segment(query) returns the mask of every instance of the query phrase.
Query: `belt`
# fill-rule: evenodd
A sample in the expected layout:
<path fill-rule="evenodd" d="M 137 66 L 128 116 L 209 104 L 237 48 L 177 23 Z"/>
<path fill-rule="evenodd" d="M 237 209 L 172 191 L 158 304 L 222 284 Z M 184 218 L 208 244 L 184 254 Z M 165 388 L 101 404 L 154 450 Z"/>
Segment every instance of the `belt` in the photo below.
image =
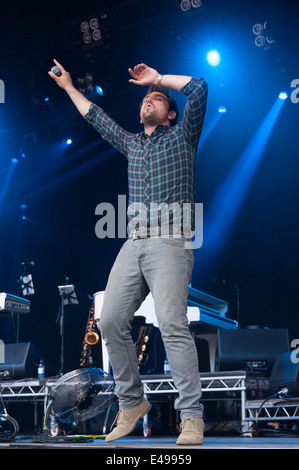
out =
<path fill-rule="evenodd" d="M 135 239 L 142 238 L 147 238 L 161 236 L 183 236 L 190 239 L 190 234 L 180 226 L 172 225 L 161 225 L 163 226 L 145 227 L 141 227 L 138 229 L 133 229 L 130 233 L 129 238 Z"/>

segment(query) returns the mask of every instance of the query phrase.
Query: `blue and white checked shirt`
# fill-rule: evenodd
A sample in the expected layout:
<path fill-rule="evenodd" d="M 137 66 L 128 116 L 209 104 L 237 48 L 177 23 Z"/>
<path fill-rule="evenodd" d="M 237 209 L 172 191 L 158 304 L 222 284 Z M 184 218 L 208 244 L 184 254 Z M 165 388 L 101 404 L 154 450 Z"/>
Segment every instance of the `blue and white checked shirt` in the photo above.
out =
<path fill-rule="evenodd" d="M 128 179 L 129 193 L 128 222 L 130 228 L 145 226 L 155 226 L 168 223 L 178 225 L 187 230 L 195 231 L 195 213 L 194 209 L 195 197 L 195 173 L 197 148 L 202 129 L 206 109 L 208 88 L 204 79 L 192 78 L 181 91 L 188 97 L 182 120 L 173 127 L 159 125 L 149 137 L 144 132 L 136 133 L 131 133 L 123 129 L 100 108 L 96 105 L 92 104 L 85 118 L 100 134 L 108 142 L 128 158 Z M 168 208 L 163 212 L 162 208 Z"/>

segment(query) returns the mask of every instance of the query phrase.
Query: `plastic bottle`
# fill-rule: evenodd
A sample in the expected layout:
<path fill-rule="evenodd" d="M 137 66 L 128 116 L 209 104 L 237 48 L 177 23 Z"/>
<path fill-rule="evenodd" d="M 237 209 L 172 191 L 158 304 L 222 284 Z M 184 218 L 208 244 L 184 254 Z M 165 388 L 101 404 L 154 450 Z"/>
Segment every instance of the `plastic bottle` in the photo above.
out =
<path fill-rule="evenodd" d="M 164 366 L 164 374 L 169 374 L 171 373 L 170 368 L 167 357 L 165 357 Z"/>
<path fill-rule="evenodd" d="M 40 380 L 45 378 L 45 365 L 42 359 L 40 359 L 40 361 L 38 365 L 38 379 Z"/>

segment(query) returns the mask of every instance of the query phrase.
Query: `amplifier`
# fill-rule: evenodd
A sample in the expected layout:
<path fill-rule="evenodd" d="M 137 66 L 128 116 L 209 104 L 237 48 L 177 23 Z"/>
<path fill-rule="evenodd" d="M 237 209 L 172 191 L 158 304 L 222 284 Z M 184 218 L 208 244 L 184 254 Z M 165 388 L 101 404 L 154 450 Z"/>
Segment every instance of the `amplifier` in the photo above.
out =
<path fill-rule="evenodd" d="M 36 369 L 36 364 L 42 356 L 40 351 L 36 347 L 36 346 L 29 342 L 24 343 L 12 343 L 4 345 L 4 355 L 3 362 L 0 363 L 0 372 L 5 371 L 9 371 L 9 378 L 20 379 L 29 378 L 33 378 L 36 374 L 35 367 Z"/>
<path fill-rule="evenodd" d="M 297 357 L 293 358 L 293 352 L 286 352 L 278 355 L 273 366 L 270 376 L 269 383 L 269 387 L 272 393 L 277 393 L 281 389 L 286 387 L 290 395 L 295 397 L 299 397 L 299 363 Z"/>
<path fill-rule="evenodd" d="M 218 338 L 216 356 L 216 370 L 221 371 L 246 370 L 251 370 L 260 371 L 266 373 L 270 373 L 277 356 L 282 353 L 289 351 L 289 338 L 287 329 L 251 329 L 246 329 L 228 330 L 218 329 Z"/>

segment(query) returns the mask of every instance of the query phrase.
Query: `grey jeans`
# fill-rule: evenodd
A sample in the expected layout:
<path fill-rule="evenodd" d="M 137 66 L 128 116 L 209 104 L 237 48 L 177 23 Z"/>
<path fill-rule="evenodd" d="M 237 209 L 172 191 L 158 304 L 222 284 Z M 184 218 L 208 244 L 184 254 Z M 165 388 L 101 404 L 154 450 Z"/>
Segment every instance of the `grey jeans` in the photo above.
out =
<path fill-rule="evenodd" d="M 105 293 L 103 306 L 99 325 L 108 353 L 115 380 L 117 394 L 120 409 L 130 408 L 138 405 L 143 399 L 143 388 L 138 368 L 138 361 L 135 348 L 130 332 L 134 314 L 150 291 L 153 297 L 157 319 L 170 367 L 173 380 L 179 395 L 175 402 L 175 409 L 180 411 L 181 419 L 188 417 L 203 417 L 203 405 L 199 402 L 201 395 L 201 385 L 196 347 L 188 327 L 187 312 L 188 287 L 190 283 L 194 260 L 193 250 L 185 248 L 186 239 L 182 237 L 164 237 L 159 236 L 150 238 L 128 239 L 121 248 L 110 273 Z"/>

